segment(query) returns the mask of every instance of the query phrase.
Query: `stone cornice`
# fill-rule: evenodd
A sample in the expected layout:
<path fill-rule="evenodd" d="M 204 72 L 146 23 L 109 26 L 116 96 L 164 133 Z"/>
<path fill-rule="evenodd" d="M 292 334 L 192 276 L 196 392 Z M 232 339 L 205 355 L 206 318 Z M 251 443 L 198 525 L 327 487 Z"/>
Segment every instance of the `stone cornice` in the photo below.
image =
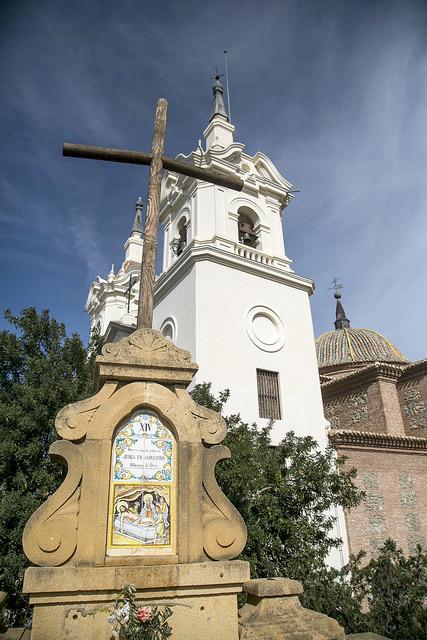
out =
<path fill-rule="evenodd" d="M 251 158 L 256 168 L 260 165 L 264 165 L 268 171 L 272 176 L 270 180 L 273 184 L 273 181 L 277 181 L 287 190 L 291 189 L 293 185 L 283 177 L 269 157 L 259 151 Z"/>
<path fill-rule="evenodd" d="M 97 356 L 95 362 L 95 383 L 98 388 L 107 380 L 133 381 L 138 380 L 159 382 L 165 384 L 184 384 L 188 386 L 198 369 L 198 365 L 191 361 L 191 353 L 177 347 L 159 332 L 152 329 L 138 329 L 120 340 L 112 343 L 104 343 L 101 354 Z"/>
<path fill-rule="evenodd" d="M 413 378 L 418 377 L 421 375 L 427 374 L 427 359 L 423 359 L 412 363 L 405 367 L 399 380 L 399 383 L 404 382 Z"/>
<path fill-rule="evenodd" d="M 319 374 L 320 383 L 323 384 L 324 384 L 333 380 L 332 378 L 328 376 L 323 374 Z"/>
<path fill-rule="evenodd" d="M 345 446 L 361 448 L 380 448 L 387 449 L 414 450 L 427 452 L 427 438 L 420 437 L 406 436 L 350 430 L 329 430 L 328 437 L 331 443 L 336 447 Z"/>
<path fill-rule="evenodd" d="M 159 302 L 183 275 L 197 262 L 206 260 L 274 281 L 305 291 L 310 295 L 315 290 L 313 281 L 288 271 L 270 265 L 266 265 L 244 258 L 229 251 L 224 250 L 207 242 L 198 244 L 191 243 L 175 263 L 157 279 L 155 287 L 155 303 Z"/>
<path fill-rule="evenodd" d="M 375 362 L 371 364 L 337 378 L 333 378 L 323 382 L 321 373 L 321 383 L 322 395 L 328 397 L 332 395 L 354 389 L 354 387 L 373 382 L 379 379 L 396 381 L 401 377 L 404 367 L 387 363 Z"/>
<path fill-rule="evenodd" d="M 89 312 L 93 309 L 104 303 L 106 299 L 117 296 L 120 297 L 127 296 L 128 286 L 131 278 L 135 276 L 139 277 L 140 271 L 140 267 L 138 266 L 125 272 L 119 271 L 111 281 L 102 279 L 94 281 L 91 286 L 89 292 L 85 305 L 85 309 Z"/>
<path fill-rule="evenodd" d="M 293 197 L 289 192 L 292 187 L 291 183 L 283 177 L 270 159 L 259 151 L 253 156 L 243 153 L 244 145 L 238 143 L 234 143 L 227 148 L 223 149 L 215 149 L 211 148 L 206 152 L 202 154 L 197 151 L 193 151 L 187 156 L 180 154 L 177 158 L 199 167 L 214 169 L 226 175 L 238 175 L 244 179 L 244 192 L 261 192 L 268 197 L 270 195 L 281 203 L 282 208 L 288 204 Z M 172 175 L 174 179 L 174 189 L 176 194 L 182 197 L 188 196 L 188 192 L 199 182 L 195 179 L 172 173 L 165 173 L 163 180 L 163 187 Z M 240 167 L 233 160 L 237 157 L 253 164 L 255 171 L 249 177 L 245 177 Z M 162 196 L 160 207 L 163 218 L 168 205 L 177 206 L 179 197 L 170 199 L 169 194 L 165 191 Z M 259 171 L 262 167 L 268 175 L 262 175 Z"/>

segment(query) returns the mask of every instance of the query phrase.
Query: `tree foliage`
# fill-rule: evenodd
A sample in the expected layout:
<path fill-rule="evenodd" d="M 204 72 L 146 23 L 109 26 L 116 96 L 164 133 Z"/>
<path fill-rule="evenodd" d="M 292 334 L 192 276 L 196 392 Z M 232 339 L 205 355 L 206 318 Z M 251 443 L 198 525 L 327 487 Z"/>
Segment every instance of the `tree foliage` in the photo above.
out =
<path fill-rule="evenodd" d="M 396 640 L 425 640 L 427 636 L 427 554 L 419 548 L 413 556 L 405 557 L 393 541 L 386 541 L 378 556 L 367 563 L 362 552 L 340 570 L 328 567 L 325 562 L 329 552 L 339 544 L 339 540 L 331 535 L 335 506 L 349 509 L 358 504 L 363 497 L 354 484 L 355 470 L 343 469 L 344 459 L 337 458 L 331 447 L 321 452 L 313 439 L 288 432 L 278 446 L 271 446 L 270 429 L 244 424 L 239 415 L 227 416 L 228 433 L 224 442 L 230 448 L 232 457 L 217 467 L 216 475 L 224 491 L 242 515 L 248 530 L 248 541 L 241 558 L 250 562 L 252 577 L 266 577 L 283 576 L 301 580 L 304 586 L 303 605 L 335 618 L 350 633 L 373 631 Z M 227 390 L 214 397 L 209 383 L 197 384 L 192 392 L 193 400 L 221 413 L 230 394 Z"/>
<path fill-rule="evenodd" d="M 393 540 L 386 540 L 376 556 L 366 563 L 365 555 L 362 551 L 355 557 L 351 557 L 350 562 L 340 570 L 326 569 L 312 573 L 309 577 L 311 599 L 307 605 L 335 618 L 350 633 L 373 632 L 395 640 L 425 640 L 427 633 L 427 554 L 419 545 L 413 555 L 405 556 Z"/>
<path fill-rule="evenodd" d="M 63 468 L 51 463 L 48 454 L 49 446 L 57 437 L 54 427 L 55 415 L 61 407 L 90 394 L 93 377 L 93 361 L 77 334 L 67 337 L 64 325 L 52 319 L 46 310 L 38 314 L 33 307 L 25 309 L 18 317 L 6 310 L 5 317 L 15 330 L 0 331 L 0 574 L 0 588 L 8 593 L 7 608 L 9 625 L 23 623 L 28 615 L 27 600 L 21 593 L 23 573 L 27 563 L 22 551 L 21 541 L 23 529 L 27 520 L 40 504 L 56 489 L 62 478 Z"/>
<path fill-rule="evenodd" d="M 355 470 L 343 470 L 343 459 L 337 458 L 331 447 L 322 452 L 312 437 L 298 437 L 292 432 L 288 432 L 278 446 L 272 446 L 270 436 L 271 426 L 262 428 L 244 423 L 237 414 L 225 418 L 229 430 L 224 443 L 231 449 L 231 459 L 217 466 L 216 475 L 219 483 L 227 496 L 238 509 L 246 523 L 248 531 L 248 540 L 242 558 L 250 561 L 252 577 L 290 576 L 302 580 L 317 567 L 323 567 L 326 558 L 331 550 L 339 545 L 340 540 L 331 534 L 335 516 L 335 506 L 350 508 L 358 504 L 362 496 L 354 484 Z M 217 411 L 222 411 L 229 392 L 222 392 L 218 398 L 213 397 L 210 383 L 197 384 L 192 393 L 193 400 Z"/>

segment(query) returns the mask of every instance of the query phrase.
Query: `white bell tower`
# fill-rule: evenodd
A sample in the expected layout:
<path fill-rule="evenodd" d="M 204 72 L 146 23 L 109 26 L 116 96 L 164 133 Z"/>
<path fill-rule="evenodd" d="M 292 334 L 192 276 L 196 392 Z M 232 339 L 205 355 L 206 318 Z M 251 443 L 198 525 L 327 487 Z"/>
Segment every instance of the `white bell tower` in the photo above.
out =
<path fill-rule="evenodd" d="M 213 87 L 214 99 L 212 115 L 204 133 L 205 149 L 200 141 L 196 150 L 181 159 L 195 166 L 209 168 L 227 175 L 236 175 L 245 182 L 241 193 L 192 178 L 168 172 L 162 182 L 161 217 L 164 233 L 162 274 L 156 279 L 153 326 L 181 347 L 189 350 L 200 367 L 194 382 L 212 381 L 214 391 L 230 388 L 231 397 L 227 405 L 227 413 L 239 413 L 246 422 L 267 425 L 273 418 L 272 441 L 278 443 L 289 429 L 301 436 L 311 435 L 323 449 L 327 444 L 326 430 L 328 423 L 324 417 L 309 298 L 314 289 L 313 281 L 296 274 L 291 267 L 292 262 L 286 254 L 282 225 L 285 210 L 292 199 L 292 184 L 285 179 L 267 156 L 259 152 L 252 156 L 246 153 L 244 145 L 234 141 L 235 128 L 229 121 L 223 102 L 223 88 L 218 76 Z M 135 330 L 143 243 L 141 231 L 141 215 L 142 203 L 138 200 L 133 230 L 125 245 L 126 255 L 121 270 L 105 279 L 98 277 L 91 287 L 86 307 L 91 317 L 91 327 L 98 326 L 105 341 L 115 340 Z M 340 508 L 334 535 L 345 537 L 343 547 L 331 553 L 330 564 L 340 567 L 348 557 L 344 516 Z"/>
<path fill-rule="evenodd" d="M 265 424 L 274 419 L 273 440 L 278 441 L 291 428 L 299 435 L 313 435 L 322 447 L 326 445 L 326 422 L 323 412 L 309 299 L 314 287 L 312 281 L 296 274 L 291 268 L 291 260 L 286 256 L 282 225 L 284 210 L 292 199 L 291 184 L 279 172 L 268 157 L 258 152 L 253 157 L 244 152 L 244 145 L 234 141 L 235 128 L 229 121 L 224 107 L 222 85 L 218 76 L 213 87 L 214 99 L 213 111 L 204 135 L 206 147 L 200 143 L 194 152 L 181 158 L 189 163 L 239 177 L 245 181 L 242 193 L 171 172 L 164 177 L 161 202 L 161 222 L 164 228 L 163 270 L 156 283 L 154 325 L 181 347 L 189 350 L 199 366 L 196 382 L 211 381 L 216 391 L 227 388 L 231 391 L 227 412 L 240 412 L 246 421 Z"/>

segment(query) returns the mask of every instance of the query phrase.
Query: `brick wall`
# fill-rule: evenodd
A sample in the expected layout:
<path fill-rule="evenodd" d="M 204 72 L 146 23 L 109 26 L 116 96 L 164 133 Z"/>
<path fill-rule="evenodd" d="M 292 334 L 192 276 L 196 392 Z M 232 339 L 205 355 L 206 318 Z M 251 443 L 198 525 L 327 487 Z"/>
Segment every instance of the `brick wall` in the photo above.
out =
<path fill-rule="evenodd" d="M 329 395 L 324 389 L 323 392 L 325 417 L 330 421 L 332 429 L 339 429 L 378 432 L 386 432 L 387 427 L 383 404 L 381 398 L 381 388 L 378 380 L 373 383 L 357 387 L 349 391 Z"/>
<path fill-rule="evenodd" d="M 362 549 L 370 556 L 376 552 L 386 538 L 391 537 L 406 552 L 412 552 L 417 544 L 427 545 L 427 492 L 425 488 L 427 483 L 427 452 L 403 451 L 347 447 L 342 445 L 337 452 L 348 457 L 346 465 L 357 467 L 358 473 L 356 484 L 366 492 L 366 498 L 359 506 L 346 514 L 350 553 L 355 553 Z"/>

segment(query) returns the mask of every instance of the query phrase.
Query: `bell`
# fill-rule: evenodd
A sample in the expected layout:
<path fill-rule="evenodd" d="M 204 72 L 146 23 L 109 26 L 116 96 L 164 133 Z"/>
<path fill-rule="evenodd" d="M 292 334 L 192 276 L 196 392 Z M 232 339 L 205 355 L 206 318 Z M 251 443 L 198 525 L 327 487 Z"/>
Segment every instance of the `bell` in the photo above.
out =
<path fill-rule="evenodd" d="M 248 234 L 253 233 L 253 228 L 251 224 L 247 222 L 240 222 L 239 225 L 240 230 L 244 235 L 245 233 Z"/>

